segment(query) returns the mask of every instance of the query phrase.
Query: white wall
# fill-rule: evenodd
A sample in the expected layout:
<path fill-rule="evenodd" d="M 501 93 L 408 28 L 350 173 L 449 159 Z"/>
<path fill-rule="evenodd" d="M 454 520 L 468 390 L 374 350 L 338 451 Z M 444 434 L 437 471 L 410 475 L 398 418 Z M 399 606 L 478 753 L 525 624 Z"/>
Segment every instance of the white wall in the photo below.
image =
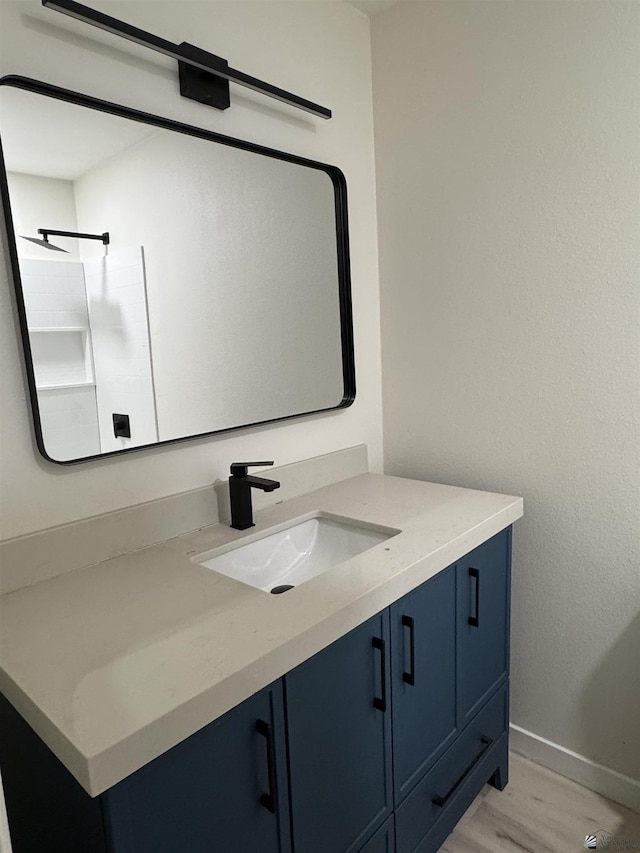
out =
<path fill-rule="evenodd" d="M 382 314 L 385 471 L 525 496 L 525 518 L 515 526 L 513 579 L 512 720 L 519 726 L 632 778 L 640 778 L 640 339 L 640 50 L 640 5 L 633 2 L 456 2 L 400 3 L 374 18 L 372 28 Z"/>
<path fill-rule="evenodd" d="M 228 475 L 229 462 L 240 459 L 274 459 L 281 464 L 363 442 L 368 444 L 373 470 L 381 469 L 381 410 L 378 288 L 369 34 L 369 20 L 345 4 L 318 2 L 123 2 L 96 0 L 94 7 L 173 41 L 187 41 L 229 58 L 231 65 L 333 108 L 335 117 L 327 122 L 232 86 L 232 108 L 222 113 L 179 97 L 176 65 L 172 61 L 49 10 L 34 1 L 0 0 L 0 71 L 32 77 L 339 166 L 345 173 L 348 182 L 358 395 L 355 405 L 344 411 L 170 447 L 65 469 L 40 461 L 34 449 L 16 325 L 12 318 L 9 265 L 4 238 L 0 266 L 0 428 L 2 444 L 0 463 L 2 539 L 206 484 Z"/>

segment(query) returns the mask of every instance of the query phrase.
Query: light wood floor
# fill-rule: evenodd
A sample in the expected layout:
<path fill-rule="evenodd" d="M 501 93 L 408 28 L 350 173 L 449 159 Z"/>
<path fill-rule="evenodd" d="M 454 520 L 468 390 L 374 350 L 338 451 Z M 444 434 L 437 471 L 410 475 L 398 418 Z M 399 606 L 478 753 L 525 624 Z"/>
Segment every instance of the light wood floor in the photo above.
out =
<path fill-rule="evenodd" d="M 640 815 L 597 794 L 512 752 L 510 759 L 510 777 L 508 786 L 502 793 L 487 787 L 465 815 L 443 846 L 440 853 L 566 853 L 585 851 L 585 838 L 589 833 L 597 836 L 597 849 L 636 851 L 640 852 Z M 608 848 L 603 840 L 608 834 L 614 836 L 618 844 L 609 843 Z"/>

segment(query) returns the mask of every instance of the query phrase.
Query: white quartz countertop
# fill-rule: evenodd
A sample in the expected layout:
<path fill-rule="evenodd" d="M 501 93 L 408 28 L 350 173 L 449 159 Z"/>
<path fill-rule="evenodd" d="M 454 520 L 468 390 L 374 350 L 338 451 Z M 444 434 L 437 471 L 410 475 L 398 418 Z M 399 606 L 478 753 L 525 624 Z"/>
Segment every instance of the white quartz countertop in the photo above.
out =
<path fill-rule="evenodd" d="M 241 533 L 222 523 L 0 596 L 0 689 L 91 795 L 98 795 L 406 594 L 523 515 L 522 498 L 367 473 L 256 512 L 256 527 Z M 281 595 L 271 595 L 192 563 L 190 556 L 229 544 L 314 512 L 325 512 L 402 531 L 398 535 Z"/>

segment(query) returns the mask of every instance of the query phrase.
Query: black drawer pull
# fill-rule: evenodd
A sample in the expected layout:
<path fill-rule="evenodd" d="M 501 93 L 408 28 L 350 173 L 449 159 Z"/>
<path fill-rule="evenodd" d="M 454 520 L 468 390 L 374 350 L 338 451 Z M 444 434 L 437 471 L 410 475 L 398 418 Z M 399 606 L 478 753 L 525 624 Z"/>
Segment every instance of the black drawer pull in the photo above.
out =
<path fill-rule="evenodd" d="M 262 719 L 258 719 L 256 725 L 257 732 L 265 738 L 267 743 L 268 792 L 264 793 L 260 796 L 260 804 L 273 814 L 277 812 L 276 803 L 276 783 L 275 750 L 272 726 Z"/>
<path fill-rule="evenodd" d="M 479 627 L 479 608 L 480 604 L 479 599 L 479 585 L 480 579 L 479 570 L 475 568 L 469 568 L 468 572 L 470 578 L 475 579 L 475 602 L 474 615 L 468 617 L 468 624 L 474 627 Z"/>
<path fill-rule="evenodd" d="M 450 789 L 444 796 L 434 795 L 432 799 L 433 806 L 444 807 L 460 786 L 471 771 L 480 760 L 493 742 L 493 739 L 483 735 L 480 740 L 483 746 L 480 751 Z"/>
<path fill-rule="evenodd" d="M 381 638 L 375 637 L 371 639 L 373 648 L 380 651 L 381 655 L 380 661 L 381 665 L 381 690 L 382 698 L 374 696 L 373 703 L 374 708 L 386 713 L 386 666 L 385 641 Z"/>
<path fill-rule="evenodd" d="M 406 615 L 403 615 L 401 619 L 402 626 L 409 628 L 410 648 L 410 671 L 402 673 L 402 681 L 407 684 L 413 686 L 415 685 L 415 627 L 414 618 Z"/>

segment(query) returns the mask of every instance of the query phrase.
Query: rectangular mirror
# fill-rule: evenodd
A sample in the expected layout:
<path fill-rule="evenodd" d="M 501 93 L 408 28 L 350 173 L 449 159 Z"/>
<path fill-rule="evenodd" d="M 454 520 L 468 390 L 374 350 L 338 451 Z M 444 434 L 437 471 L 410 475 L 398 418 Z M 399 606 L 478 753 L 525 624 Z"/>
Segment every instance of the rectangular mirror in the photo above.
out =
<path fill-rule="evenodd" d="M 355 395 L 345 177 L 336 168 L 145 114 L 23 78 L 6 76 L 0 82 L 1 189 L 18 302 L 38 447 L 51 462 L 67 463 L 348 406 Z"/>

